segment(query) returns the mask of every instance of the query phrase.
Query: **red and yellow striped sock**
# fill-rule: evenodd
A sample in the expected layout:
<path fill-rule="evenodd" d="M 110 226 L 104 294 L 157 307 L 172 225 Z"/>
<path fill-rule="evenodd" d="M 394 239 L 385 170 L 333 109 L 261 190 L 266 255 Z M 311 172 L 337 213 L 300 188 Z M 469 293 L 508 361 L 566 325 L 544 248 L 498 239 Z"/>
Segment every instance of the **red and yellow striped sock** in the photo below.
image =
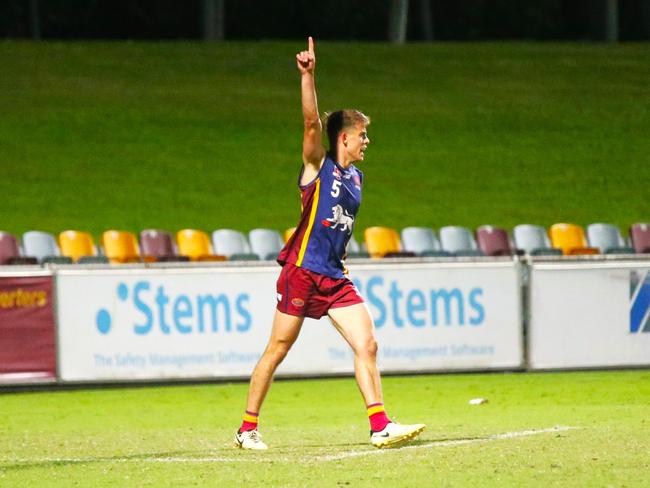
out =
<path fill-rule="evenodd" d="M 240 432 L 244 432 L 249 430 L 253 430 L 257 429 L 258 422 L 258 418 L 259 414 L 254 412 L 249 411 L 245 411 L 243 419 L 242 425 L 239 430 Z"/>
<path fill-rule="evenodd" d="M 391 422 L 387 416 L 384 407 L 383 403 L 375 403 L 367 406 L 367 413 L 369 418 L 371 430 L 374 432 L 378 432 L 384 429 L 387 424 Z"/>

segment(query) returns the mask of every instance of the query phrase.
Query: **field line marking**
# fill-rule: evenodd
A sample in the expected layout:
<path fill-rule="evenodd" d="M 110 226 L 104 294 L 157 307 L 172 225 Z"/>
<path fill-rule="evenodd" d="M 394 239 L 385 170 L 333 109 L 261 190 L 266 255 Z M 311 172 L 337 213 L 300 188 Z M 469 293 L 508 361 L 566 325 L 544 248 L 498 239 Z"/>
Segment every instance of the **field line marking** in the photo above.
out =
<path fill-rule="evenodd" d="M 352 451 L 345 453 L 316 457 L 320 461 L 330 461 L 341 460 L 356 457 L 372 455 L 379 455 L 394 452 L 417 449 L 424 449 L 438 447 L 453 446 L 487 442 L 496 440 L 517 438 L 550 433 L 563 432 L 576 428 L 567 426 L 556 426 L 551 428 L 539 429 L 534 429 L 502 433 L 478 438 L 435 441 L 423 444 L 409 445 L 393 448 L 359 451 Z"/>
<path fill-rule="evenodd" d="M 219 463 L 242 462 L 296 462 L 296 457 L 287 456 L 280 458 L 264 458 L 255 460 L 248 456 L 225 457 L 221 456 L 195 457 L 158 457 L 154 456 L 100 457 L 56 458 L 18 458 L 0 459 L 0 463 L 15 463 L 19 464 L 40 463 L 91 463 L 96 462 L 119 463 L 136 462 L 159 463 Z M 532 436 L 548 433 L 555 433 L 567 431 L 577 427 L 558 426 L 549 428 L 509 432 L 482 437 L 450 440 L 434 441 L 422 444 L 410 445 L 393 448 L 343 452 L 339 454 L 307 456 L 302 459 L 303 462 L 326 462 L 371 455 L 380 455 L 400 451 L 482 443 L 498 440 Z"/>

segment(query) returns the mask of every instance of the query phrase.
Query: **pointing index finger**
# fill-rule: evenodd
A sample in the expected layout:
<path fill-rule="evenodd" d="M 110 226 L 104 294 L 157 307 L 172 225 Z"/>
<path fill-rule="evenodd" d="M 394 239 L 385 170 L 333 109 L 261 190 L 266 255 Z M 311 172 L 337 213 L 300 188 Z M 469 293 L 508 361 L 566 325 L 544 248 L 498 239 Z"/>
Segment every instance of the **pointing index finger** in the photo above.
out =
<path fill-rule="evenodd" d="M 312 37 L 310 35 L 308 38 L 308 49 L 309 53 L 314 54 L 314 42 Z"/>

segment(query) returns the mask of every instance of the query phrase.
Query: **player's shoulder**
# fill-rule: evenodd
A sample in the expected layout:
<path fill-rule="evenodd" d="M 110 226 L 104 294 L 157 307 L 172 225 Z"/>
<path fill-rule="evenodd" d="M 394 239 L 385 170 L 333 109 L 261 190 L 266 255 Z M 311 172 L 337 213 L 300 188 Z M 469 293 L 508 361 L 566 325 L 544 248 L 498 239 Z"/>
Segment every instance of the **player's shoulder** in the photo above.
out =
<path fill-rule="evenodd" d="M 360 181 L 363 181 L 363 173 L 359 168 L 354 165 L 351 165 L 350 168 L 349 168 L 353 175 L 354 175 L 358 176 Z"/>

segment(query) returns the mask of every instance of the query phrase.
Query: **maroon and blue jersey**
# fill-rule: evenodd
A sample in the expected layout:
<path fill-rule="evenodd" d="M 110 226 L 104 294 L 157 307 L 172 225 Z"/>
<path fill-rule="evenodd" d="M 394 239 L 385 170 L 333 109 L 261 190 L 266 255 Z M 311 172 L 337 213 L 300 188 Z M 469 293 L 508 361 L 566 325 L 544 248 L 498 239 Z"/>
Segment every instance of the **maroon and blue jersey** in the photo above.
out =
<path fill-rule="evenodd" d="M 307 185 L 300 185 L 302 205 L 302 213 L 297 228 L 278 256 L 278 262 L 283 265 L 289 263 L 332 278 L 344 278 L 343 260 L 348 242 L 352 234 L 356 215 L 360 206 L 363 174 L 352 164 L 346 170 L 327 155 L 316 178 Z"/>

